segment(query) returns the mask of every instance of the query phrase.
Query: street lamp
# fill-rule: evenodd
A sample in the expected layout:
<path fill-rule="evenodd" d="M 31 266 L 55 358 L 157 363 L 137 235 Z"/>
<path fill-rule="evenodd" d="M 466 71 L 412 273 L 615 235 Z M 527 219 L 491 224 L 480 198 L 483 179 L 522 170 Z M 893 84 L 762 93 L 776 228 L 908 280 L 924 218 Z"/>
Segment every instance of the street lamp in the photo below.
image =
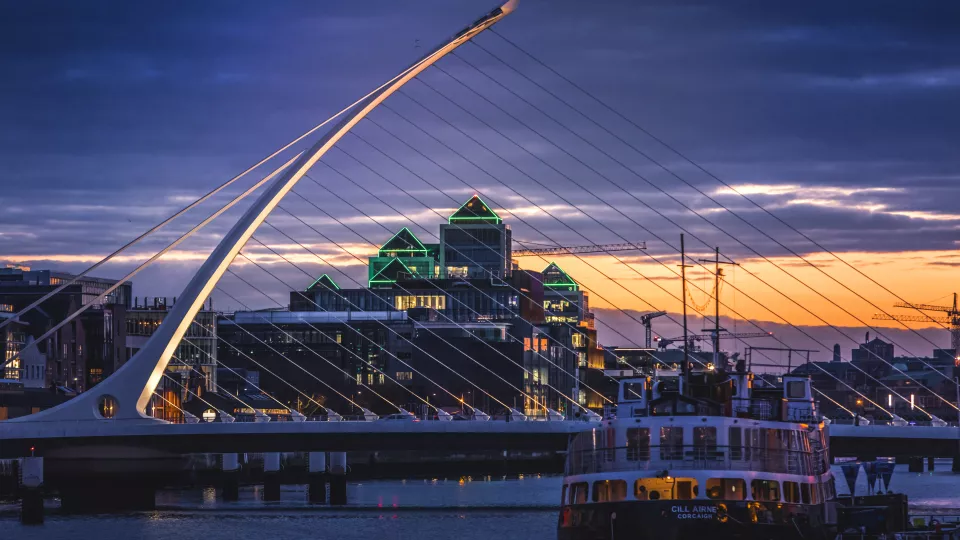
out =
<path fill-rule="evenodd" d="M 855 421 L 855 426 L 859 426 L 861 415 L 862 417 L 863 405 L 863 400 L 859 397 L 856 401 L 857 411 Z"/>

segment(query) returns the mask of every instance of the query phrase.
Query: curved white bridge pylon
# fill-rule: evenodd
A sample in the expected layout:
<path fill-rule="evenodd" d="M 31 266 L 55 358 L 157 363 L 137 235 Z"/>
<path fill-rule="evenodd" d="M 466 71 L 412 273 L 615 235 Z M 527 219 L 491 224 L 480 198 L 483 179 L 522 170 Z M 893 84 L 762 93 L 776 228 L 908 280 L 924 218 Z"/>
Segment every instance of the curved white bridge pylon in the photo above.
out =
<path fill-rule="evenodd" d="M 146 415 L 146 408 L 177 346 L 205 301 L 240 250 L 282 199 L 326 152 L 331 148 L 354 126 L 394 92 L 443 57 L 502 19 L 516 8 L 518 0 L 510 0 L 473 23 L 386 83 L 358 104 L 333 128 L 280 174 L 223 238 L 186 287 L 162 323 L 141 350 L 112 375 L 96 386 L 63 404 L 45 411 L 5 422 L 22 423 L 42 422 L 51 427 L 60 422 L 95 421 L 108 422 L 121 421 L 137 423 L 166 423 Z M 113 417 L 107 420 L 99 411 L 104 400 L 110 401 Z"/>

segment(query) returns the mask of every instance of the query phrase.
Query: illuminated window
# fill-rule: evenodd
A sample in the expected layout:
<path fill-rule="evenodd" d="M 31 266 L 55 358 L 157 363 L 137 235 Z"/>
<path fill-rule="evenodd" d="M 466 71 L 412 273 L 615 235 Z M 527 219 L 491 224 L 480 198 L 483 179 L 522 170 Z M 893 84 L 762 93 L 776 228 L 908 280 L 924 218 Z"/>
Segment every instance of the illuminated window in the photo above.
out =
<path fill-rule="evenodd" d="M 394 300 L 394 305 L 397 310 L 404 310 L 414 308 L 431 308 L 439 310 L 446 309 L 446 295 L 431 295 L 417 296 L 397 295 Z"/>
<path fill-rule="evenodd" d="M 468 266 L 448 266 L 446 269 L 447 277 L 455 278 L 456 277 L 468 277 Z"/>
<path fill-rule="evenodd" d="M 202 414 L 202 419 L 206 422 L 213 422 L 216 418 L 216 411 L 213 409 L 206 409 Z"/>
<path fill-rule="evenodd" d="M 746 484 L 745 480 L 737 478 L 709 478 L 706 484 L 706 494 L 709 499 L 718 500 L 728 500 L 741 501 L 745 499 L 746 493 Z"/>
<path fill-rule="evenodd" d="M 396 380 L 399 381 L 408 381 L 412 380 L 413 376 L 413 373 L 408 371 L 403 371 L 405 372 L 397 372 L 396 375 Z"/>
<path fill-rule="evenodd" d="M 524 351 L 530 351 L 532 350 L 531 343 L 531 339 L 529 338 L 524 338 Z"/>
<path fill-rule="evenodd" d="M 572 336 L 572 343 L 573 347 L 578 348 L 586 347 L 587 343 L 586 336 L 578 332 L 574 332 Z"/>
<path fill-rule="evenodd" d="M 606 480 L 595 482 L 593 486 L 593 502 L 616 502 L 626 500 L 627 488 L 626 481 L 622 480 Z"/>
<path fill-rule="evenodd" d="M 367 374 L 367 383 L 368 385 L 372 385 L 374 380 L 373 375 L 374 374 L 371 373 Z"/>

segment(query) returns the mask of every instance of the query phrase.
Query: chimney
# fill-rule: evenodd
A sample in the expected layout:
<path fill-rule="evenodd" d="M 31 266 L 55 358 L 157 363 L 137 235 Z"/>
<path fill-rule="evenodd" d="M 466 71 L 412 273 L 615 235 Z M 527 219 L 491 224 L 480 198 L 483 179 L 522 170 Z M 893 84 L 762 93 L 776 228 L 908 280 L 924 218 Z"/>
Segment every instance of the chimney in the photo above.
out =
<path fill-rule="evenodd" d="M 833 362 L 840 362 L 841 360 L 841 349 L 840 344 L 835 344 L 833 348 Z"/>

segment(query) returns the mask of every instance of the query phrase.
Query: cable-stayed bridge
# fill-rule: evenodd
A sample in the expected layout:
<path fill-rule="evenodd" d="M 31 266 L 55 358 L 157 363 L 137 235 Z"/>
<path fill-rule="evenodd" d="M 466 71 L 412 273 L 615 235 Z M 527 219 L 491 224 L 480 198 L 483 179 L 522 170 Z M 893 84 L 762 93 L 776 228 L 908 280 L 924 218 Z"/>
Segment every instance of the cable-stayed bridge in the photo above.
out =
<path fill-rule="evenodd" d="M 214 453 L 402 449 L 563 450 L 571 434 L 597 427 L 599 418 L 573 389 L 593 392 L 602 406 L 612 401 L 579 377 L 581 346 L 548 333 L 531 352 L 538 366 L 525 365 L 479 335 L 497 332 L 502 341 L 525 347 L 524 338 L 512 334 L 483 309 L 512 313 L 531 303 L 568 336 L 582 335 L 589 326 L 562 313 L 561 301 L 585 313 L 579 283 L 542 256 L 545 250 L 520 245 L 524 255 L 540 256 L 547 269 L 525 287 L 511 280 L 510 236 L 494 206 L 553 246 L 564 246 L 555 230 L 583 245 L 554 252 L 570 257 L 609 286 L 592 288 L 590 294 L 642 328 L 648 326 L 626 306 L 625 299 L 679 322 L 593 258 L 582 257 L 593 245 L 640 283 L 686 305 L 686 297 L 636 267 L 639 259 L 678 277 L 675 254 L 680 252 L 680 264 L 710 269 L 632 211 L 637 208 L 712 250 L 704 231 L 708 227 L 732 246 L 777 268 L 790 288 L 746 268 L 742 270 L 782 301 L 858 344 L 820 309 L 790 291 L 795 286 L 869 327 L 868 323 L 760 248 L 651 178 L 606 146 L 574 127 L 584 123 L 651 164 L 764 239 L 876 309 L 868 295 L 815 264 L 789 243 L 724 205 L 702 187 L 571 103 L 570 99 L 516 67 L 516 59 L 473 40 L 489 30 L 510 50 L 591 98 L 598 105 L 729 190 L 737 190 L 491 29 L 516 8 L 512 0 L 481 18 L 370 93 L 127 244 L 80 275 L 84 276 L 263 166 L 271 171 L 122 278 L 130 279 L 241 202 L 259 193 L 197 271 L 145 345 L 113 374 L 59 407 L 0 423 L 0 457 L 42 456 L 98 446 L 127 447 L 174 453 Z M 282 284 L 306 310 L 336 318 L 340 312 L 366 318 L 396 339 L 404 339 L 379 312 L 382 305 L 400 306 L 408 298 L 444 298 L 450 309 L 418 300 L 408 308 L 431 308 L 438 318 L 416 328 L 453 349 L 445 329 L 477 337 L 477 349 L 504 365 L 515 364 L 520 377 L 510 378 L 469 353 L 441 355 L 411 342 L 412 349 L 437 366 L 428 371 L 354 329 L 357 341 L 385 350 L 391 364 L 429 383 L 466 412 L 467 421 L 457 421 L 430 396 L 397 379 L 399 374 L 342 345 L 342 356 L 364 369 L 367 380 L 320 355 L 337 379 L 323 378 L 301 368 L 302 374 L 371 420 L 378 416 L 341 385 L 344 378 L 373 396 L 386 414 L 407 414 L 405 404 L 414 403 L 438 419 L 429 421 L 350 421 L 297 387 L 299 380 L 277 376 L 304 400 L 326 410 L 326 421 L 312 421 L 288 403 L 266 393 L 293 421 L 278 422 L 257 411 L 255 422 L 239 422 L 217 406 L 217 422 L 204 422 L 180 408 L 184 423 L 170 423 L 148 414 L 170 366 L 199 371 L 179 357 L 178 348 L 215 290 L 245 309 L 244 317 L 309 350 L 287 327 L 283 312 L 257 310 L 248 296 L 271 297 L 247 269 L 258 269 L 264 282 Z M 855 368 L 891 393 L 888 405 L 837 378 L 857 399 L 869 402 L 890 425 L 866 425 L 861 412 L 836 404 L 864 425 L 834 425 L 835 448 L 855 456 L 881 445 L 892 454 L 915 452 L 918 444 L 939 455 L 955 455 L 959 432 L 859 366 Z M 317 237 L 341 250 L 339 258 L 367 264 L 312 217 L 349 231 L 376 252 L 366 284 L 340 269 L 313 246 Z M 576 226 L 536 195 L 525 194 L 517 184 L 532 185 L 620 245 L 636 246 L 635 227 L 663 249 L 628 256 Z M 343 291 L 331 277 L 317 279 L 307 290 L 271 265 L 258 261 L 258 252 L 313 280 L 300 257 L 307 257 L 366 290 L 362 295 Z M 364 206 L 373 200 L 390 210 L 392 219 L 417 227 L 417 216 L 432 213 L 447 221 L 435 243 L 423 243 L 406 227 L 398 233 Z M 393 237 L 381 246 L 350 219 L 339 217 L 297 188 L 303 179 Z M 416 191 L 372 163 L 375 159 L 424 184 L 432 199 L 449 200 L 458 210 L 446 217 Z M 435 380 L 439 371 L 445 381 L 460 379 L 512 421 L 492 420 L 493 411 L 476 406 Z M 414 212 L 356 180 L 357 170 L 377 178 L 424 209 Z M 720 308 L 784 346 L 788 345 L 721 299 L 719 283 L 712 290 L 690 283 Z M 638 184 L 699 219 L 695 228 L 635 193 Z M 829 346 L 779 312 L 778 304 L 758 301 L 734 282 L 726 285 L 828 350 Z M 528 88 L 537 89 L 578 118 L 575 124 L 516 87 L 517 77 Z M 741 197 L 790 231 L 859 273 L 843 259 L 744 195 Z M 932 426 L 909 426 L 892 405 L 892 396 L 928 417 Z M 290 361 L 275 345 L 236 323 L 238 331 L 282 360 Z M 509 121 L 509 130 L 459 99 L 465 94 Z M 330 343 L 341 343 L 316 320 L 301 316 L 296 320 Z M 277 368 L 227 342 L 247 361 L 270 373 Z M 549 305 L 531 291 L 549 287 L 563 299 Z M 464 203 L 448 194 L 448 184 L 478 194 Z M 448 293 L 444 279 L 472 294 L 475 304 Z M 507 402 L 490 384 L 509 388 L 524 404 Z M 867 354 L 925 388 L 900 368 L 869 349 Z M 41 298 L 1 323 L 4 327 L 44 302 Z M 243 295 L 223 287 L 222 277 L 244 285 Z M 538 145 L 524 144 L 515 133 L 522 129 L 534 135 Z M 536 225 L 530 214 L 552 219 L 550 232 Z M 656 363 L 669 367 L 674 362 L 655 350 L 649 353 Z M 461 52 L 469 43 L 482 55 L 483 63 Z M 319 292 L 335 299 L 342 309 L 328 310 Z M 362 200 L 351 200 L 334 187 L 362 192 Z M 324 160 L 330 154 L 347 158 L 350 168 Z M 183 392 L 204 403 L 203 393 L 184 384 Z M 5 369 L 18 364 L 22 350 L 3 360 Z M 482 232 L 500 233 L 497 242 L 481 242 Z M 505 201 L 520 201 L 527 211 L 511 211 Z M 549 130 L 528 119 L 531 112 L 552 126 Z M 593 153 L 590 159 L 571 149 L 570 142 Z M 384 139 L 401 148 L 405 156 L 385 149 Z M 499 287 L 499 293 L 477 285 L 478 278 Z M 933 398 L 957 410 L 951 401 L 927 389 Z M 471 170 L 469 176 L 450 164 L 452 159 Z M 279 243 L 304 252 L 293 258 Z M 564 182 L 563 189 L 534 170 Z M 181 406 L 161 395 L 159 399 L 177 410 Z M 309 229 L 310 241 L 292 231 Z M 300 215 L 303 203 L 317 214 Z M 57 331 L 55 327 L 35 341 L 42 342 Z M 809 368 L 833 376 L 815 362 Z M 112 294 L 108 287 L 91 304 Z M 475 149 L 465 152 L 453 139 Z M 628 343 L 632 338 L 610 328 Z M 430 69 L 438 78 L 422 77 Z"/>

